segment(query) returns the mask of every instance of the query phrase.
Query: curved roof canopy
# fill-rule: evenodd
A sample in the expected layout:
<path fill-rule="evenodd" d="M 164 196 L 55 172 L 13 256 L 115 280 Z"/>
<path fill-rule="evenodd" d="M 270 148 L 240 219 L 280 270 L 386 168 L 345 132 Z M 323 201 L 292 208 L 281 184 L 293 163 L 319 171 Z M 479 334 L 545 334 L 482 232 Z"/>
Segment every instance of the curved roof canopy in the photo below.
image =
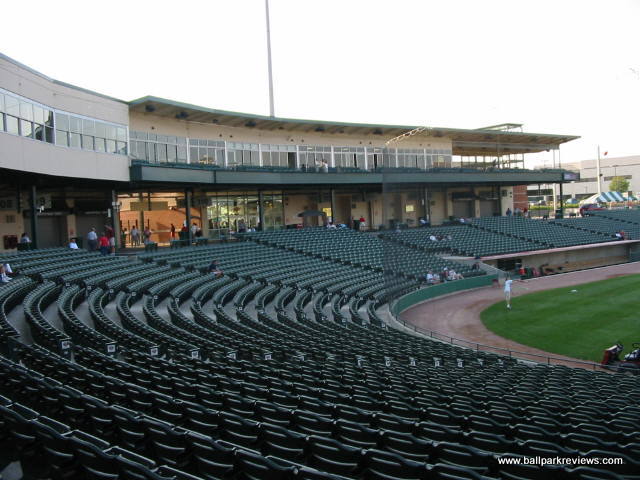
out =
<path fill-rule="evenodd" d="M 131 111 L 151 114 L 180 120 L 236 127 L 252 128 L 269 131 L 306 132 L 326 133 L 334 135 L 345 134 L 367 137 L 372 136 L 380 137 L 381 145 L 388 140 L 418 128 L 417 126 L 371 124 L 328 121 L 306 120 L 265 116 L 212 109 L 151 96 L 147 96 L 128 102 Z M 424 137 L 439 137 L 452 139 L 453 155 L 472 156 L 490 156 L 514 154 L 534 153 L 558 148 L 560 144 L 579 138 L 578 136 L 529 133 L 511 130 L 522 126 L 519 124 L 504 124 L 478 129 L 466 129 L 429 127 L 417 134 Z"/>

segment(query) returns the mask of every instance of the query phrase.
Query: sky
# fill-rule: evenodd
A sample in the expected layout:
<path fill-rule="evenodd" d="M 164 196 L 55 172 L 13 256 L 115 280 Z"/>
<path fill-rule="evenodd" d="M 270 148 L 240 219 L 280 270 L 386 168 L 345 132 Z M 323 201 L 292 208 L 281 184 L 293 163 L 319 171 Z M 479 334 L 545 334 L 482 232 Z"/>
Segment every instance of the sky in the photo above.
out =
<path fill-rule="evenodd" d="M 640 154 L 640 27 L 640 0 L 519 0 L 313 0 L 270 0 L 275 116 L 306 119 L 465 128 L 474 128 L 508 122 L 524 124 L 524 131 L 576 135 L 582 138 L 561 147 L 561 162 L 595 158 L 598 145 L 612 157 Z M 2 53 L 53 78 L 125 100 L 151 95 L 213 108 L 257 114 L 269 114 L 264 0 L 49 1 L 3 3 Z M 550 165 L 551 155 L 547 154 L 533 159 Z"/>

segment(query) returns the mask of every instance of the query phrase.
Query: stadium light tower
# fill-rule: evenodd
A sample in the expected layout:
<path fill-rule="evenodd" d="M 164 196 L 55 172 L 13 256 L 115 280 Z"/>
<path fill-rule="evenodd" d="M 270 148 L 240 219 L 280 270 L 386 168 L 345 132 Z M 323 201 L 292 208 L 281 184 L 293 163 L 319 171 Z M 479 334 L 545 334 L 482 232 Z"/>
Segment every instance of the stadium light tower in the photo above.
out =
<path fill-rule="evenodd" d="M 270 29 L 269 1 L 270 0 L 265 0 L 266 25 L 267 43 L 268 76 L 269 84 L 269 94 L 270 116 L 275 117 L 274 104 L 273 83 L 271 50 Z"/>

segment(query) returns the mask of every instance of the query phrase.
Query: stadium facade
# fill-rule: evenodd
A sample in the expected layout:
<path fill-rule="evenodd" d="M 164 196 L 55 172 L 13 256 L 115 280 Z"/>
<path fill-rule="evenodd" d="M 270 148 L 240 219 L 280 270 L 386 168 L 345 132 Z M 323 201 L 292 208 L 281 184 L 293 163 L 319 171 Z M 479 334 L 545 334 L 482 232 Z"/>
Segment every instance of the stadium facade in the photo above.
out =
<path fill-rule="evenodd" d="M 576 136 L 524 133 L 519 125 L 507 124 L 480 129 L 426 128 L 416 131 L 414 126 L 361 124 L 281 118 L 215 110 L 154 97 L 126 102 L 51 79 L 5 56 L 0 56 L 0 234 L 5 240 L 26 231 L 39 248 L 64 244 L 72 236 L 83 237 L 92 226 L 98 229 L 116 217 L 115 229 L 151 228 L 154 242 L 167 242 L 171 226 L 196 223 L 206 237 L 214 239 L 238 228 L 238 223 L 264 230 L 323 222 L 326 217 L 343 224 L 364 216 L 367 225 L 376 228 L 399 224 L 416 225 L 422 217 L 437 225 L 448 218 L 498 215 L 526 203 L 526 185 L 570 182 L 572 174 L 561 169 L 525 170 L 523 155 L 555 150 Z M 324 216 L 300 216 L 317 212 Z"/>

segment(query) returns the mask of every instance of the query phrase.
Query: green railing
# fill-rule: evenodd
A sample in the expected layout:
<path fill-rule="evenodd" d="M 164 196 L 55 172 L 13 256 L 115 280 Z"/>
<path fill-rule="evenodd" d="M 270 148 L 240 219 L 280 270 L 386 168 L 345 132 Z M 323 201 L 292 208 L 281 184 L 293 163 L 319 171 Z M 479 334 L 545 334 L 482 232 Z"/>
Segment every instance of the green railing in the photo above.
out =
<path fill-rule="evenodd" d="M 498 279 L 498 275 L 484 275 L 475 277 L 444 283 L 420 289 L 400 297 L 392 306 L 392 314 L 397 317 L 401 312 L 421 302 L 444 295 L 457 292 L 491 285 L 493 281 Z"/>

